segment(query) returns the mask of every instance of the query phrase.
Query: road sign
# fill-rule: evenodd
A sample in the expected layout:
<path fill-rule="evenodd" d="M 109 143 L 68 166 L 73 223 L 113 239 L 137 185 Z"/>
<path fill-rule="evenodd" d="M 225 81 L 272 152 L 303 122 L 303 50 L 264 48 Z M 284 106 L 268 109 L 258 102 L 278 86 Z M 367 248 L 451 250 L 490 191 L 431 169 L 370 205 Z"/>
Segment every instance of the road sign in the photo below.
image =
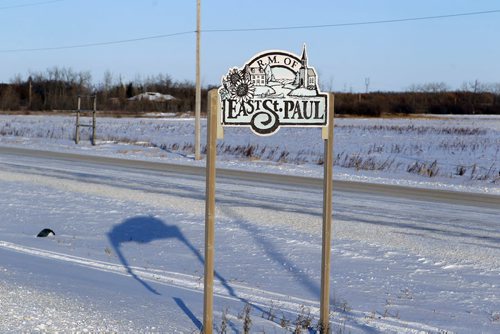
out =
<path fill-rule="evenodd" d="M 227 126 L 249 126 L 258 135 L 273 135 L 281 126 L 318 127 L 323 127 L 327 125 L 328 101 L 327 94 L 321 93 L 318 84 L 318 77 L 314 68 L 309 66 L 305 44 L 301 56 L 284 51 L 266 51 L 256 55 L 240 68 L 231 68 L 227 74 L 222 77 L 222 85 L 219 89 L 219 93 L 222 112 L 222 125 Z"/>
<path fill-rule="evenodd" d="M 329 333 L 329 310 L 332 198 L 333 132 L 334 98 L 332 93 L 324 94 L 319 91 L 317 73 L 308 64 L 305 44 L 301 57 L 285 51 L 266 51 L 255 56 L 241 68 L 232 68 L 222 79 L 222 87 L 209 91 L 207 121 L 206 197 L 205 214 L 205 250 L 203 334 L 212 334 L 213 326 L 213 304 L 215 208 L 216 160 L 217 139 L 223 139 L 223 126 L 248 126 L 255 133 L 262 136 L 273 135 L 281 126 L 296 127 L 322 127 L 322 137 L 324 141 L 323 229 L 322 236 L 320 318 L 320 334 Z"/>

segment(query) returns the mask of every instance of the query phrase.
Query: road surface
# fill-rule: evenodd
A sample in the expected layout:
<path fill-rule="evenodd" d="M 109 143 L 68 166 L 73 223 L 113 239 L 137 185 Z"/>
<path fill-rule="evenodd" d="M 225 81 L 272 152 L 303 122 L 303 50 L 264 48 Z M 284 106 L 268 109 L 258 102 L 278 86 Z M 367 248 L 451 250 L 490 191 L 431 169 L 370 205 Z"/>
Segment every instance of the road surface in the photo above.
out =
<path fill-rule="evenodd" d="M 454 204 L 460 204 L 494 208 L 500 207 L 500 196 L 496 195 L 476 193 L 468 193 L 444 190 L 419 188 L 382 184 L 375 184 L 360 182 L 335 180 L 334 185 L 334 190 L 341 192 L 362 193 L 411 199 L 436 201 Z M 0 154 L 7 158 L 3 159 L 6 163 L 9 155 L 56 160 L 77 164 L 85 163 L 90 164 L 97 164 L 112 167 L 118 167 L 136 170 L 144 170 L 200 176 L 205 176 L 205 171 L 204 167 L 155 162 L 114 158 L 99 156 L 75 154 L 71 153 L 33 150 L 0 146 Z M 323 179 L 300 176 L 261 173 L 250 171 L 243 171 L 232 169 L 217 169 L 217 177 L 254 183 L 277 184 L 304 187 L 302 186 L 321 188 L 323 184 Z"/>

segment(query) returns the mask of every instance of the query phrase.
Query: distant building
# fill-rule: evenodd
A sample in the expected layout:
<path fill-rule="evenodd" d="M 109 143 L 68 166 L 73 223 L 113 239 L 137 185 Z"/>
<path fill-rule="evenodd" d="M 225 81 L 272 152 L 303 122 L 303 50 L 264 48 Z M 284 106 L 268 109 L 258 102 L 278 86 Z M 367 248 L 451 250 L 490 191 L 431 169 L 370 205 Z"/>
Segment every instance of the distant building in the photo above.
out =
<path fill-rule="evenodd" d="M 130 101 L 141 101 L 143 100 L 155 102 L 163 102 L 177 99 L 171 95 L 167 94 L 163 94 L 156 92 L 146 92 L 134 96 L 128 99 Z"/>

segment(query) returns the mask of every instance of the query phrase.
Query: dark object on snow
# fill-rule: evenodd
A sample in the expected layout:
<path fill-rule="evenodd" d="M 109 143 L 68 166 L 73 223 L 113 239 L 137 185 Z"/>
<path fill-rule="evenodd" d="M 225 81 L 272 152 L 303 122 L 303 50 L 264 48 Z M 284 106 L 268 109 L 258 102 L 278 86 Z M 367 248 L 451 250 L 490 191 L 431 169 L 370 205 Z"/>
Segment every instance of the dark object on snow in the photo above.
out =
<path fill-rule="evenodd" d="M 50 229 L 46 228 L 39 232 L 40 233 L 36 236 L 39 237 L 45 237 L 53 235 L 55 235 L 54 231 Z"/>

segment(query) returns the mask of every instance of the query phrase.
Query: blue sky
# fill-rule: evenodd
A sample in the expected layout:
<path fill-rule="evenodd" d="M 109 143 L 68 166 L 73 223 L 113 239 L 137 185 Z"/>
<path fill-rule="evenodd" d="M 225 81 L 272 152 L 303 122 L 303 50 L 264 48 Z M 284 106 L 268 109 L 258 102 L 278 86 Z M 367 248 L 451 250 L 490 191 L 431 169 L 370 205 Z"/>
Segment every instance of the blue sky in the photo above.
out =
<path fill-rule="evenodd" d="M 230 67 L 240 66 L 258 52 L 270 49 L 280 49 L 300 54 L 303 43 L 308 44 L 309 64 L 316 68 L 324 88 L 340 91 L 365 91 L 365 78 L 370 77 L 370 90 L 403 90 L 414 84 L 433 82 L 445 82 L 452 88 L 460 88 L 464 82 L 478 80 L 485 83 L 500 82 L 500 13 L 408 22 L 309 29 L 240 32 L 202 33 L 202 81 L 204 85 L 217 84 Z M 44 71 L 52 66 L 70 67 L 76 71 L 90 71 L 95 82 L 101 81 L 106 70 L 129 81 L 161 73 L 170 75 L 173 79 L 195 81 L 195 46 L 196 0 L 169 1 L 165 0 L 0 0 L 0 20 L 2 28 L 0 48 L 0 82 L 9 82 L 17 73 L 26 78 L 30 71 Z M 311 0 L 307 1 L 263 0 L 202 0 L 202 29 L 227 29 L 317 25 L 408 18 L 500 9 L 500 2 L 491 0 L 430 0 L 408 1 L 395 0 L 361 1 Z M 103 46 L 45 51 L 4 52 L 10 50 L 53 47 L 120 40 L 189 31 L 193 32 L 172 37 Z M 29 6 L 12 8 L 24 4 Z"/>

